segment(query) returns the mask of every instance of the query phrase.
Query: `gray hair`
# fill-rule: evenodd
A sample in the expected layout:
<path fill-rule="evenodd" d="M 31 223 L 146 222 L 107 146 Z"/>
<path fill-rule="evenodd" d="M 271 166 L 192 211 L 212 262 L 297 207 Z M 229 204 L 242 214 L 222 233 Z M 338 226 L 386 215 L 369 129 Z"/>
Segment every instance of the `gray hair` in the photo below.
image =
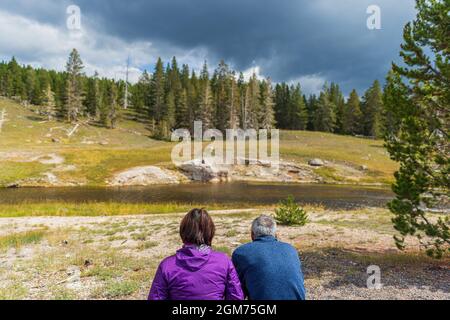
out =
<path fill-rule="evenodd" d="M 257 238 L 263 236 L 271 236 L 275 237 L 276 235 L 276 226 L 277 228 L 276 222 L 272 217 L 265 215 L 261 215 L 261 216 L 255 219 L 252 224 L 252 232 L 254 237 Z"/>

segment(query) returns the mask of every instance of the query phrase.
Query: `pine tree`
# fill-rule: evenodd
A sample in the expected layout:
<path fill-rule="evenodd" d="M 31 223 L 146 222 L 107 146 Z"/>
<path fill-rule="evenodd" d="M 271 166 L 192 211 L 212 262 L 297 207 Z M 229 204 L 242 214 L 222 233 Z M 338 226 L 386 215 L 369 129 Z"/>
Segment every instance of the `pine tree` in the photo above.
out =
<path fill-rule="evenodd" d="M 26 101 L 30 103 L 33 103 L 34 99 L 34 95 L 35 93 L 39 96 L 40 85 L 36 78 L 35 70 L 30 66 L 29 66 L 24 70 L 24 89 L 23 93 L 24 93 L 21 97 L 22 101 Z"/>
<path fill-rule="evenodd" d="M 285 83 L 275 85 L 275 95 L 274 99 L 275 105 L 275 119 L 279 129 L 289 129 L 288 121 L 289 122 L 288 110 L 290 101 L 290 97 L 289 93 L 290 89 Z"/>
<path fill-rule="evenodd" d="M 177 107 L 175 111 L 176 119 L 176 128 L 179 129 L 190 129 L 189 117 L 188 102 L 188 97 L 187 90 L 183 89 L 181 93 L 180 99 Z"/>
<path fill-rule="evenodd" d="M 132 108 L 134 109 L 136 116 L 136 120 L 143 122 L 149 118 L 150 114 L 151 98 L 150 99 L 151 89 L 151 81 L 150 76 L 146 70 L 144 70 L 136 85 L 131 87 L 131 99 L 130 97 Z"/>
<path fill-rule="evenodd" d="M 343 109 L 341 117 L 341 133 L 353 135 L 357 134 L 361 132 L 361 118 L 362 116 L 360 106 L 360 100 L 358 95 L 355 89 L 350 93 L 349 98 Z"/>
<path fill-rule="evenodd" d="M 100 104 L 101 96 L 99 90 L 98 78 L 98 74 L 99 73 L 95 72 L 94 76 L 91 78 L 87 80 L 87 87 L 85 99 L 84 101 L 85 111 L 86 114 L 91 117 L 97 117 L 99 113 Z"/>
<path fill-rule="evenodd" d="M 334 106 L 334 112 L 336 116 L 336 126 L 334 131 L 338 133 L 342 133 L 343 131 L 343 116 L 345 105 L 345 99 L 343 94 L 340 89 L 339 85 L 335 83 L 331 83 L 330 90 L 330 99 L 332 102 Z"/>
<path fill-rule="evenodd" d="M 73 49 L 69 57 L 66 67 L 66 71 L 68 75 L 66 85 L 67 89 L 66 104 L 67 118 L 69 122 L 77 122 L 81 111 L 82 111 L 82 86 L 81 79 L 83 67 L 83 63 L 77 50 Z"/>
<path fill-rule="evenodd" d="M 405 67 L 394 64 L 386 85 L 385 107 L 392 117 L 391 127 L 385 138 L 387 148 L 393 160 L 399 162 L 400 168 L 395 174 L 396 181 L 393 187 L 396 197 L 388 206 L 394 214 L 393 222 L 395 229 L 400 233 L 395 238 L 398 248 L 404 249 L 406 236 L 416 236 L 429 255 L 439 258 L 445 253 L 450 253 L 450 217 L 429 217 L 428 208 L 448 205 L 450 184 L 450 147 L 449 140 L 450 118 L 450 44 L 449 21 L 450 2 L 446 0 L 437 1 L 416 0 L 416 8 L 418 13 L 414 22 L 406 25 L 404 29 L 404 42 L 401 47 L 401 55 Z"/>
<path fill-rule="evenodd" d="M 107 95 L 108 99 L 107 98 L 108 116 L 109 126 L 111 129 L 115 129 L 117 124 L 118 118 L 118 108 L 117 88 L 115 83 L 111 83 L 108 87 Z"/>
<path fill-rule="evenodd" d="M 388 74 L 386 79 L 386 83 L 383 92 L 383 99 L 382 122 L 382 129 L 383 137 L 388 137 L 394 134 L 398 134 L 397 128 L 401 127 L 400 126 L 400 120 L 395 116 L 395 112 L 391 109 L 394 107 L 400 110 L 404 108 L 406 110 L 409 103 L 408 98 L 408 88 L 402 83 L 400 75 L 392 70 L 390 70 Z"/>
<path fill-rule="evenodd" d="M 244 114 L 244 129 L 258 129 L 259 125 L 257 116 L 257 112 L 260 108 L 260 85 L 255 73 L 254 72 L 249 81 L 245 97 Z"/>
<path fill-rule="evenodd" d="M 203 130 L 212 129 L 213 125 L 213 114 L 214 116 L 213 108 L 213 104 L 208 70 L 207 63 L 205 62 L 201 73 L 200 80 L 199 108 L 200 112 L 200 119 L 202 122 Z"/>
<path fill-rule="evenodd" d="M 170 91 L 167 96 L 166 103 L 167 108 L 165 113 L 164 116 L 165 125 L 167 126 L 168 131 L 169 131 L 175 127 L 176 121 L 176 117 L 175 112 L 176 108 L 175 95 L 172 90 Z"/>
<path fill-rule="evenodd" d="M 101 79 L 99 83 L 99 89 L 101 97 L 100 100 L 100 104 L 98 114 L 99 123 L 105 127 L 109 127 L 109 116 L 110 102 L 109 87 L 109 83 L 104 80 L 106 79 Z"/>
<path fill-rule="evenodd" d="M 9 63 L 8 66 L 8 72 L 7 87 L 8 97 L 15 98 L 19 98 L 23 96 L 24 89 L 24 85 L 22 77 L 22 72 L 20 67 L 15 58 L 14 56 Z"/>
<path fill-rule="evenodd" d="M 48 72 L 44 70 L 40 69 L 35 71 L 35 75 L 36 81 L 34 82 L 34 86 L 31 101 L 32 104 L 37 105 L 39 106 L 44 104 L 45 102 L 45 97 L 47 88 L 50 84 L 48 74 Z"/>
<path fill-rule="evenodd" d="M 50 85 L 48 84 L 44 94 L 43 103 L 44 112 L 47 116 L 49 121 L 53 120 L 54 116 L 55 118 L 57 114 L 55 96 L 52 90 Z"/>
<path fill-rule="evenodd" d="M 214 98 L 215 120 L 215 128 L 223 132 L 227 129 L 230 119 L 231 95 L 231 79 L 232 75 L 230 71 L 229 66 L 222 60 L 215 71 L 212 81 L 213 94 Z"/>
<path fill-rule="evenodd" d="M 290 88 L 291 94 L 289 95 L 288 110 L 288 116 L 290 120 L 289 123 L 288 129 L 297 130 L 305 130 L 307 126 L 308 120 L 308 114 L 304 100 L 301 90 L 300 83 L 295 86 Z"/>
<path fill-rule="evenodd" d="M 323 91 L 321 92 L 315 109 L 313 122 L 314 124 L 314 129 L 317 131 L 329 132 L 333 132 L 335 128 L 336 124 L 336 116 L 334 112 L 335 107 L 330 99 L 329 92 L 328 88 L 325 86 Z"/>
<path fill-rule="evenodd" d="M 167 75 L 168 78 L 166 92 L 172 91 L 174 95 L 174 100 L 176 106 L 177 104 L 181 94 L 182 88 L 181 78 L 179 69 L 177 61 L 175 57 L 173 57 L 170 70 L 169 70 Z"/>
<path fill-rule="evenodd" d="M 381 137 L 382 131 L 381 114 L 382 116 L 383 105 L 382 98 L 383 96 L 380 84 L 377 79 L 365 94 L 363 98 L 362 109 L 363 116 L 362 120 L 363 134 L 367 136 L 376 137 Z"/>
<path fill-rule="evenodd" d="M 151 100 L 152 98 L 151 104 L 150 115 L 151 119 L 155 122 L 155 124 L 159 123 L 162 119 L 165 107 L 165 74 L 163 68 L 163 64 L 161 58 L 158 58 L 153 75 L 151 81 Z"/>
<path fill-rule="evenodd" d="M 244 76 L 242 72 L 240 72 L 237 82 L 238 91 L 239 95 L 239 107 L 238 105 L 239 111 L 239 126 L 240 128 L 244 128 L 244 118 L 245 102 L 245 98 L 247 87 L 247 85 L 245 81 Z"/>
<path fill-rule="evenodd" d="M 312 94 L 313 95 L 310 95 L 307 102 L 308 120 L 307 130 L 314 131 L 314 120 L 315 116 L 314 115 L 317 108 L 318 99 L 317 99 L 316 95 Z"/>
<path fill-rule="evenodd" d="M 188 86 L 187 92 L 188 112 L 188 118 L 190 131 L 193 133 L 194 127 L 194 122 L 198 119 L 200 115 L 199 104 L 199 80 L 194 70 L 192 72 Z"/>
<path fill-rule="evenodd" d="M 230 78 L 230 96 L 229 117 L 227 129 L 236 129 L 240 127 L 240 97 L 239 88 L 235 78 L 234 74 L 234 72 Z"/>
<path fill-rule="evenodd" d="M 266 80 L 261 82 L 260 89 L 260 99 L 259 110 L 257 110 L 258 126 L 254 129 L 265 129 L 269 130 L 273 128 L 275 124 L 274 102 L 273 101 L 271 79 Z"/>

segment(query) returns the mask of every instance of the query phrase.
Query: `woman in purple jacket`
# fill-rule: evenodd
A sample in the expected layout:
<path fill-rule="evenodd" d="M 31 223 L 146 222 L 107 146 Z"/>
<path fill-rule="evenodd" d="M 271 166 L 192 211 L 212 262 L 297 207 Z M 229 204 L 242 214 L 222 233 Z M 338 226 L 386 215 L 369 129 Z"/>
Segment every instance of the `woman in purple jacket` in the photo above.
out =
<path fill-rule="evenodd" d="M 192 209 L 183 219 L 180 226 L 180 235 L 184 245 L 176 254 L 165 259 L 160 264 L 155 276 L 148 298 L 150 300 L 243 300 L 244 296 L 238 276 L 231 260 L 224 254 L 212 250 L 211 245 L 215 232 L 215 225 L 205 209 Z"/>

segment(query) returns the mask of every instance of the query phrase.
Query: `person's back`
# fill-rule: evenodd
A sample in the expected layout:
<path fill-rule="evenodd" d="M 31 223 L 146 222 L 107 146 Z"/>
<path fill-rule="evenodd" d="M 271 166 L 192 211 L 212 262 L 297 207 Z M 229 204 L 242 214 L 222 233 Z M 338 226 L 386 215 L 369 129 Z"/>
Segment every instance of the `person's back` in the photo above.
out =
<path fill-rule="evenodd" d="M 231 261 L 225 254 L 213 251 L 208 246 L 200 247 L 193 245 L 185 245 L 183 248 L 177 251 L 176 255 L 169 257 L 162 261 L 155 277 L 154 283 L 150 292 L 149 299 L 156 300 L 231 300 L 243 298 L 237 274 L 233 266 Z"/>
<path fill-rule="evenodd" d="M 289 244 L 277 241 L 275 237 L 275 229 L 276 225 L 272 218 L 265 216 L 261 216 L 253 222 L 252 231 L 252 236 L 253 242 L 244 245 L 237 248 L 233 254 L 233 262 L 239 275 L 243 289 L 250 300 L 304 300 L 305 296 L 304 281 L 301 269 L 301 263 L 296 249 Z"/>
<path fill-rule="evenodd" d="M 180 226 L 180 235 L 184 245 L 176 254 L 163 260 L 158 268 L 148 298 L 150 300 L 243 300 L 243 294 L 237 273 L 230 259 L 223 253 L 216 252 L 211 249 L 211 244 L 215 231 L 214 223 L 206 211 L 202 209 L 192 209 L 184 218 Z"/>

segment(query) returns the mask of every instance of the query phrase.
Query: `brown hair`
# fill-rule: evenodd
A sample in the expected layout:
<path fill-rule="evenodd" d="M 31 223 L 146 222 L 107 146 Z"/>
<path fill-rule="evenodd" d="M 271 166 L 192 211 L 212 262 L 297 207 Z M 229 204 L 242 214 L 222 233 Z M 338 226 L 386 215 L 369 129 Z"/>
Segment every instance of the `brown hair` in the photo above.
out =
<path fill-rule="evenodd" d="M 211 218 L 206 210 L 202 208 L 203 209 L 193 209 L 187 213 L 185 217 L 182 220 L 180 226 L 180 235 L 182 240 L 184 244 L 206 245 L 211 246 L 212 241 L 215 234 L 215 226 Z"/>

